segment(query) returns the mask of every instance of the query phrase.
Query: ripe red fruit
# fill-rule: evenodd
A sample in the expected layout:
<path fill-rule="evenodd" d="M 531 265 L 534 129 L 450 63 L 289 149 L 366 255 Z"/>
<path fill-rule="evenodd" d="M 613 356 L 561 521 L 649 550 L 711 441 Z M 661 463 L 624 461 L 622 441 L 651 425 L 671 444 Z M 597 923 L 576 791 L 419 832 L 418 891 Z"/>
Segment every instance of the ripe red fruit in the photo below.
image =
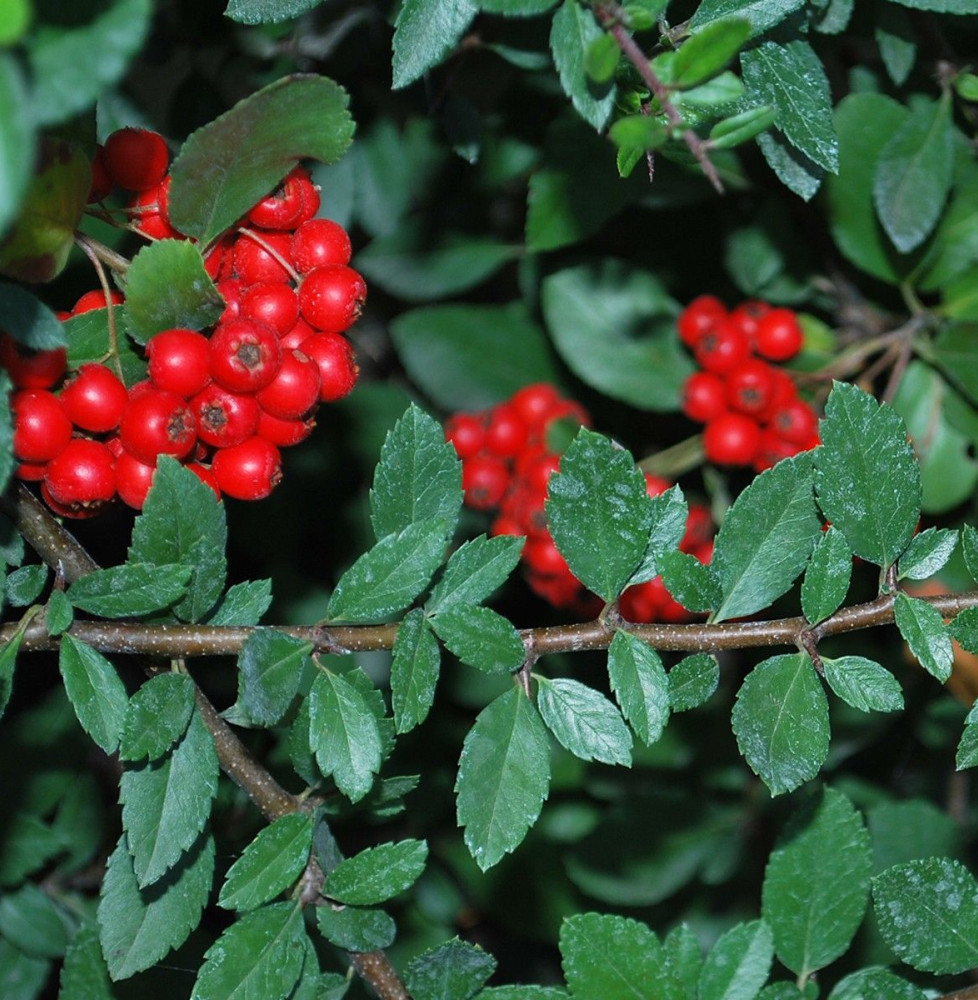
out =
<path fill-rule="evenodd" d="M 85 293 L 78 299 L 71 311 L 73 316 L 97 309 L 108 308 L 108 302 L 102 289 L 96 289 Z M 115 305 L 124 303 L 124 296 L 117 290 L 113 289 L 110 293 L 109 301 Z"/>
<path fill-rule="evenodd" d="M 278 448 L 268 440 L 256 435 L 236 445 L 221 449 L 215 454 L 212 464 L 212 470 L 221 492 L 240 500 L 257 500 L 268 496 L 281 479 L 281 456 Z"/>
<path fill-rule="evenodd" d="M 762 430 L 759 447 L 752 464 L 756 472 L 760 472 L 775 465 L 782 460 L 798 453 L 800 449 L 798 445 L 786 440 L 774 429 L 769 427 Z"/>
<path fill-rule="evenodd" d="M 462 481 L 466 504 L 476 509 L 484 510 L 497 506 L 502 499 L 509 483 L 510 476 L 506 464 L 500 459 L 485 455 L 477 455 L 463 462 Z"/>
<path fill-rule="evenodd" d="M 212 490 L 218 500 L 221 501 L 221 491 L 213 472 L 211 469 L 198 463 L 190 463 L 185 467 L 192 472 L 207 486 Z"/>
<path fill-rule="evenodd" d="M 240 278 L 223 278 L 217 282 L 215 287 L 224 300 L 225 308 L 218 320 L 218 324 L 224 323 L 232 319 L 239 318 L 241 309 L 241 301 L 247 286 Z"/>
<path fill-rule="evenodd" d="M 345 337 L 336 333 L 318 333 L 304 340 L 300 347 L 301 352 L 315 362 L 319 368 L 321 377 L 320 400 L 324 402 L 331 402 L 345 397 L 355 386 L 359 372 L 353 347 Z"/>
<path fill-rule="evenodd" d="M 562 402 L 557 389 L 549 383 L 533 383 L 518 390 L 510 399 L 510 403 L 516 412 L 527 426 L 533 431 L 543 424 L 546 419 Z"/>
<path fill-rule="evenodd" d="M 257 434 L 280 448 L 294 446 L 306 438 L 316 426 L 315 419 L 311 417 L 304 419 L 280 419 L 260 409 L 257 427 Z"/>
<path fill-rule="evenodd" d="M 164 139 L 158 133 L 139 128 L 125 128 L 112 133 L 106 140 L 103 154 L 106 171 L 118 186 L 131 191 L 145 191 L 159 184 L 166 172 L 169 161 L 169 153 Z"/>
<path fill-rule="evenodd" d="M 234 392 L 254 392 L 266 386 L 275 378 L 282 360 L 282 350 L 276 333 L 271 327 L 253 320 L 240 318 L 217 325 L 209 343 L 209 369 L 214 380 L 224 387 Z"/>
<path fill-rule="evenodd" d="M 150 339 L 146 346 L 149 379 L 156 388 L 188 398 L 200 392 L 208 383 L 211 377 L 209 365 L 210 347 L 208 339 L 201 334 L 190 330 L 177 328 L 159 332 Z"/>
<path fill-rule="evenodd" d="M 116 489 L 119 496 L 128 506 L 138 510 L 142 509 L 156 470 L 155 464 L 145 464 L 123 450 L 116 459 Z"/>
<path fill-rule="evenodd" d="M 294 276 L 291 272 L 290 261 L 290 235 L 283 232 L 267 232 L 255 233 L 247 231 L 238 236 L 234 244 L 233 257 L 233 264 L 235 272 L 247 286 L 268 282 L 290 282 Z"/>
<path fill-rule="evenodd" d="M 64 374 L 66 366 L 66 349 L 62 347 L 49 350 L 34 351 L 22 345 L 8 334 L 0 334 L 0 364 L 8 373 L 14 385 L 19 388 L 30 388 L 45 389 L 50 388 L 58 382 Z"/>
<path fill-rule="evenodd" d="M 745 361 L 727 373 L 725 377 L 727 392 L 731 408 L 747 415 L 757 416 L 763 413 L 769 406 L 775 390 L 775 380 L 771 366 L 765 362 L 753 358 Z"/>
<path fill-rule="evenodd" d="M 239 306 L 239 315 L 244 318 L 254 319 L 274 328 L 280 337 L 285 336 L 294 326 L 299 318 L 299 306 L 297 296 L 291 285 L 279 282 L 270 283 L 266 282 L 246 288 L 241 296 Z"/>
<path fill-rule="evenodd" d="M 198 435 L 203 443 L 219 448 L 223 448 L 240 443 L 256 433 L 259 425 L 260 407 L 254 396 L 234 393 L 212 382 L 189 401 L 190 408 L 196 420 Z"/>
<path fill-rule="evenodd" d="M 188 455 L 196 444 L 197 430 L 195 418 L 186 402 L 176 394 L 152 388 L 140 391 L 135 397 L 130 391 L 130 399 L 122 415 L 119 427 L 119 437 L 123 448 L 139 460 L 147 464 L 155 464 L 158 455 L 165 454 L 178 458 Z"/>
<path fill-rule="evenodd" d="M 757 422 L 744 414 L 729 412 L 719 416 L 705 426 L 703 443 L 706 456 L 708 460 L 717 464 L 732 465 L 746 465 L 752 462 L 760 443 L 760 429 Z"/>
<path fill-rule="evenodd" d="M 730 321 L 737 326 L 747 335 L 752 347 L 755 347 L 757 330 L 760 320 L 772 309 L 767 303 L 757 300 L 748 300 L 734 309 L 730 316 Z"/>
<path fill-rule="evenodd" d="M 61 402 L 67 416 L 76 427 L 95 433 L 103 433 L 116 429 L 129 399 L 125 384 L 109 369 L 98 362 L 81 365 L 76 376 L 66 384 L 60 396 Z"/>
<path fill-rule="evenodd" d="M 301 184 L 296 172 L 303 168 L 297 168 L 283 179 L 282 183 L 277 189 L 257 203 L 248 213 L 247 221 L 253 225 L 272 230 L 290 230 L 296 227 L 303 212 L 303 198 Z"/>
<path fill-rule="evenodd" d="M 513 458 L 524 448 L 528 438 L 528 428 L 514 407 L 507 402 L 496 406 L 491 410 L 485 436 L 485 446 L 492 454 L 502 458 Z"/>
<path fill-rule="evenodd" d="M 137 194 L 131 201 L 129 207 L 132 224 L 138 231 L 154 239 L 178 238 L 181 234 L 170 224 L 167 212 L 169 177 L 165 177 L 159 185 Z"/>
<path fill-rule="evenodd" d="M 304 277 L 299 287 L 299 301 L 301 313 L 304 319 L 319 331 L 341 333 L 349 328 L 359 317 L 367 295 L 366 285 L 361 275 L 350 267 L 337 265 L 315 268 Z"/>
<path fill-rule="evenodd" d="M 61 452 L 47 464 L 44 481 L 52 498 L 60 504 L 70 508 L 74 505 L 89 505 L 108 501 L 115 495 L 116 481 L 114 469 L 115 459 L 105 444 L 84 438 L 73 438 Z"/>
<path fill-rule="evenodd" d="M 727 391 L 725 381 L 719 376 L 711 372 L 699 371 L 691 374 L 686 380 L 683 387 L 682 402 L 682 410 L 690 419 L 704 423 L 713 420 L 727 409 Z"/>
<path fill-rule="evenodd" d="M 273 380 L 255 395 L 261 408 L 268 413 L 283 420 L 297 419 L 307 414 L 319 401 L 321 378 L 318 365 L 301 352 L 295 350 L 284 353 L 278 372 Z"/>
<path fill-rule="evenodd" d="M 816 443 L 818 432 L 818 419 L 809 405 L 802 400 L 796 398 L 784 404 L 770 414 L 769 421 L 771 427 L 786 441 L 809 448 Z"/>
<path fill-rule="evenodd" d="M 303 223 L 294 231 L 291 241 L 291 259 L 297 271 L 303 275 L 318 267 L 348 264 L 352 253 L 352 245 L 348 234 L 344 228 L 332 220 L 315 218 Z"/>
<path fill-rule="evenodd" d="M 543 576 L 572 576 L 566 561 L 557 548 L 550 534 L 545 532 L 528 538 L 524 546 L 522 557 L 524 561 L 531 570 Z"/>
<path fill-rule="evenodd" d="M 702 295 L 690 302 L 680 316 L 677 324 L 681 341 L 690 348 L 694 348 L 703 335 L 716 329 L 727 316 L 727 310 L 719 299 L 710 295 Z"/>
<path fill-rule="evenodd" d="M 644 476 L 646 483 L 646 491 L 649 497 L 653 498 L 662 494 L 672 487 L 674 483 L 664 477 L 658 476 L 645 471 Z"/>
<path fill-rule="evenodd" d="M 785 361 L 791 359 L 800 351 L 803 341 L 803 335 L 795 313 L 787 308 L 771 309 L 759 322 L 755 337 L 757 354 L 772 361 Z"/>
<path fill-rule="evenodd" d="M 446 440 L 452 443 L 460 459 L 466 459 L 474 455 L 481 450 L 485 442 L 485 422 L 482 414 L 458 413 L 448 419 L 444 426 Z"/>
<path fill-rule="evenodd" d="M 739 328 L 727 322 L 723 322 L 701 334 L 694 349 L 694 354 L 701 367 L 707 371 L 722 375 L 730 371 L 748 358 L 750 353 L 750 345 L 746 334 Z"/>
<path fill-rule="evenodd" d="M 62 452 L 72 438 L 72 425 L 62 406 L 60 399 L 47 390 L 39 389 L 28 389 L 15 392 L 10 396 L 10 407 L 14 418 L 13 449 L 16 456 L 23 462 L 39 464 L 47 462 Z"/>
<path fill-rule="evenodd" d="M 89 204 L 100 202 L 111 194 L 113 186 L 113 181 L 106 168 L 104 157 L 104 147 L 98 143 L 91 164 L 91 183 L 89 193 L 86 200 Z"/>

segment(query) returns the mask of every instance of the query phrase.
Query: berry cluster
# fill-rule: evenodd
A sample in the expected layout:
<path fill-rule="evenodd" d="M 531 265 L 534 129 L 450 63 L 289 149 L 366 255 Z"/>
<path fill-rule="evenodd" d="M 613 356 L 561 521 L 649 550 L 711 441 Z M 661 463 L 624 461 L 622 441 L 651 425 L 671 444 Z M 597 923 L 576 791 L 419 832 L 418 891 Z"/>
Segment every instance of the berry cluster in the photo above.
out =
<path fill-rule="evenodd" d="M 818 445 L 817 417 L 809 405 L 799 397 L 792 376 L 774 364 L 792 359 L 801 349 L 803 337 L 796 315 L 789 309 L 772 307 L 760 301 L 746 301 L 730 312 L 717 298 L 704 294 L 689 304 L 678 319 L 680 340 L 691 350 L 702 370 L 691 374 L 684 383 L 682 409 L 689 418 L 705 424 L 703 443 L 707 459 L 721 465 L 747 465 L 759 472 L 794 454 Z"/>
<path fill-rule="evenodd" d="M 521 556 L 530 589 L 553 605 L 585 614 L 597 613 L 602 603 L 576 579 L 551 537 L 544 508 L 550 476 L 559 469 L 562 446 L 570 441 L 574 427 L 591 424 L 589 414 L 577 403 L 562 397 L 552 385 L 540 383 L 521 388 L 508 400 L 482 412 L 454 414 L 445 424 L 445 434 L 462 460 L 462 479 L 466 504 L 478 510 L 496 512 L 489 533 L 527 536 Z M 621 608 L 626 617 L 637 622 L 686 620 L 689 613 L 674 601 L 659 579 L 630 588 L 622 595 Z M 706 507 L 692 506 L 681 549 L 707 561 L 712 551 L 711 521 Z M 673 485 L 661 478 L 646 473 L 647 491 L 653 497 Z"/>
<path fill-rule="evenodd" d="M 146 343 L 147 379 L 129 387 L 105 364 L 84 364 L 65 381 L 65 351 L 24 354 L 9 336 L 0 340 L 0 360 L 13 380 L 14 446 L 21 479 L 40 481 L 43 498 L 58 514 L 89 517 L 116 496 L 137 510 L 144 504 L 159 455 L 170 455 L 189 467 L 218 494 L 251 501 L 267 496 L 281 479 L 281 448 L 299 443 L 312 431 L 318 405 L 345 397 L 353 388 L 359 374 L 352 346 L 343 334 L 357 320 L 367 292 L 363 278 L 349 266 L 351 243 L 342 226 L 317 216 L 320 197 L 306 170 L 296 167 L 277 190 L 253 207 L 235 230 L 205 252 L 205 262 L 227 306 L 210 335 L 184 328 L 159 331 Z M 124 129 L 111 135 L 94 160 L 92 200 L 103 200 L 114 185 L 134 193 L 126 211 L 134 228 L 148 238 L 185 238 L 171 226 L 167 215 L 168 151 L 160 135 L 140 129 Z M 121 293 L 87 292 L 63 318 L 123 302 Z"/>

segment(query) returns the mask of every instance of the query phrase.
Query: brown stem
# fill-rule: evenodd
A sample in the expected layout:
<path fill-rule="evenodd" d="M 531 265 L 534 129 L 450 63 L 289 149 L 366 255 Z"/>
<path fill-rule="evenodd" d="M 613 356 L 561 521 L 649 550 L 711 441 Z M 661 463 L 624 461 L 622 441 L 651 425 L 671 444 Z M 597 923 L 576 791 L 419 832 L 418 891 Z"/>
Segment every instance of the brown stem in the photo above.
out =
<path fill-rule="evenodd" d="M 371 952 L 350 954 L 351 963 L 361 978 L 370 983 L 381 1000 L 410 1000 L 409 995 L 386 955 L 381 949 Z"/>

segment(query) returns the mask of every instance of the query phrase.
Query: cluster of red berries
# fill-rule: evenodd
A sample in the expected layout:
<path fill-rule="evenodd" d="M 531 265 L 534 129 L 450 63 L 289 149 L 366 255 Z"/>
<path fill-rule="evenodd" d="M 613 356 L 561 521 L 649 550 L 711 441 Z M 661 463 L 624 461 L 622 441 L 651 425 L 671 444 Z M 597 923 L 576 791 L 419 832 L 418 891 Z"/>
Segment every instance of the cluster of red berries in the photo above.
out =
<path fill-rule="evenodd" d="M 352 346 L 343 334 L 357 320 L 367 292 L 363 278 L 349 266 L 351 243 L 345 230 L 335 222 L 316 217 L 320 197 L 306 170 L 295 168 L 276 191 L 252 207 L 237 229 L 206 251 L 205 262 L 227 306 L 210 335 L 187 329 L 168 329 L 155 334 L 146 344 L 147 379 L 129 387 L 104 363 L 84 364 L 55 392 L 65 375 L 65 351 L 24 354 L 10 338 L 2 338 L 0 360 L 16 386 L 10 402 L 15 417 L 14 449 L 21 479 L 40 481 L 42 494 L 54 511 L 71 516 L 90 516 L 116 496 L 138 510 L 147 495 L 159 455 L 169 455 L 186 464 L 218 494 L 251 501 L 267 496 L 281 479 L 281 448 L 299 443 L 312 431 L 318 406 L 349 394 L 359 374 Z M 94 160 L 92 200 L 104 199 L 113 185 L 136 192 L 127 210 L 135 229 L 150 238 L 184 238 L 169 225 L 166 205 L 168 150 L 159 134 L 126 128 L 110 136 Z M 121 293 L 88 292 L 65 317 L 122 303 Z"/>
<path fill-rule="evenodd" d="M 596 613 L 602 603 L 576 579 L 554 542 L 548 528 L 545 507 L 549 477 L 560 468 L 561 445 L 571 440 L 570 430 L 579 425 L 590 426 L 590 415 L 577 403 L 562 397 L 553 385 L 538 383 L 522 388 L 504 402 L 482 412 L 454 414 L 445 424 L 445 434 L 462 460 L 462 480 L 466 503 L 475 509 L 496 512 L 489 532 L 494 535 L 527 536 L 521 556 L 528 585 L 540 596 L 558 608 L 570 608 L 582 614 Z M 628 589 L 621 598 L 621 609 L 628 619 L 638 622 L 686 620 L 688 613 L 675 602 L 658 579 Z M 708 561 L 712 551 L 712 526 L 706 507 L 692 506 L 681 549 Z M 661 478 L 646 473 L 647 491 L 653 497 L 673 485 Z"/>
<path fill-rule="evenodd" d="M 758 301 L 747 301 L 730 311 L 716 298 L 705 294 L 692 301 L 678 318 L 679 338 L 693 353 L 702 370 L 691 374 L 684 383 L 682 409 L 689 418 L 705 424 L 703 443 L 707 459 L 721 465 L 747 465 L 760 472 L 783 459 L 818 445 L 818 419 L 810 406 L 798 396 L 795 383 L 787 372 L 773 364 L 790 360 L 801 350 L 803 336 L 795 312 Z"/>

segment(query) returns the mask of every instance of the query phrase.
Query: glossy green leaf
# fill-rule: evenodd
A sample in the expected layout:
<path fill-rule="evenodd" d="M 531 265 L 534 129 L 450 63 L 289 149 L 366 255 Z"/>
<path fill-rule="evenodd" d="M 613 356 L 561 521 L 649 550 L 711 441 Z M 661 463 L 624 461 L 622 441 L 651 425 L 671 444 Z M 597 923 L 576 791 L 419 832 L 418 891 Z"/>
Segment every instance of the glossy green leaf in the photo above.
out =
<path fill-rule="evenodd" d="M 978 652 L 978 608 L 967 608 L 956 615 L 948 627 L 948 634 L 970 652 Z"/>
<path fill-rule="evenodd" d="M 207 624 L 226 626 L 246 626 L 257 625 L 272 603 L 271 579 L 262 580 L 241 582 L 230 587 L 207 616 Z"/>
<path fill-rule="evenodd" d="M 369 952 L 389 946 L 396 938 L 396 925 L 392 918 L 383 911 L 356 907 L 340 907 L 335 909 L 327 905 L 316 907 L 316 919 L 318 928 L 325 938 L 336 946 L 352 952 Z"/>
<path fill-rule="evenodd" d="M 50 635 L 55 636 L 62 634 L 70 627 L 74 619 L 74 611 L 63 591 L 52 590 L 48 598 L 45 610 L 45 625 Z"/>
<path fill-rule="evenodd" d="M 831 525 L 822 534 L 812 551 L 811 560 L 806 570 L 801 590 L 802 607 L 806 618 L 811 624 L 816 624 L 831 616 L 841 605 L 848 591 L 852 569 L 852 553 L 843 533 Z"/>
<path fill-rule="evenodd" d="M 978 725 L 972 724 L 966 724 L 963 729 L 961 737 L 956 751 L 955 762 L 956 770 L 961 771 L 978 765 Z"/>
<path fill-rule="evenodd" d="M 325 895 L 347 905 L 368 906 L 384 902 L 410 888 L 423 872 L 428 854 L 426 841 L 409 839 L 393 843 L 382 844 L 365 850 L 343 861 L 327 875 L 323 890 Z"/>
<path fill-rule="evenodd" d="M 978 885 L 970 871 L 957 860 L 931 857 L 894 866 L 873 878 L 873 903 L 881 933 L 888 946 L 907 964 L 920 971 L 947 974 L 962 972 L 978 964 Z"/>
<path fill-rule="evenodd" d="M 479 7 L 470 0 L 405 0 L 398 11 L 393 39 L 393 88 L 398 89 L 407 86 L 439 63 L 450 53 L 469 26 Z"/>
<path fill-rule="evenodd" d="M 191 574 L 191 568 L 180 565 L 155 565 L 135 563 L 127 563 L 122 565 L 92 572 L 71 584 L 66 591 L 66 596 L 73 606 L 97 616 L 107 618 L 124 618 L 141 616 L 167 608 L 184 596 Z"/>
<path fill-rule="evenodd" d="M 666 552 L 658 559 L 657 564 L 663 580 L 670 594 L 684 607 L 695 612 L 706 612 L 711 611 L 720 605 L 723 594 L 720 582 L 712 566 L 704 564 L 690 554 L 674 550 Z"/>
<path fill-rule="evenodd" d="M 648 746 L 659 739 L 668 720 L 670 709 L 670 695 L 668 678 L 656 651 L 627 632 L 618 631 L 609 649 L 608 665 L 610 684 L 624 715 L 639 738 Z"/>
<path fill-rule="evenodd" d="M 250 910 L 269 902 L 294 884 L 307 864 L 312 843 L 313 817 L 306 813 L 293 813 L 280 817 L 260 831 L 228 871 L 218 899 L 218 906 L 239 911 Z"/>
<path fill-rule="evenodd" d="M 31 564 L 17 568 L 8 574 L 4 583 L 4 590 L 6 601 L 15 607 L 25 607 L 35 602 L 40 596 L 48 582 L 49 570 L 45 564 Z"/>
<path fill-rule="evenodd" d="M 238 658 L 238 698 L 228 713 L 239 724 L 268 726 L 279 722 L 287 711 L 298 691 L 302 676 L 313 648 L 312 643 L 288 635 L 275 629 L 259 628 L 248 634 Z"/>
<path fill-rule="evenodd" d="M 675 926 L 664 938 L 663 947 L 667 960 L 673 974 L 683 987 L 686 996 L 695 997 L 703 962 L 699 939 L 685 922 Z"/>
<path fill-rule="evenodd" d="M 892 673 L 876 662 L 861 656 L 852 655 L 833 659 L 823 658 L 824 676 L 831 689 L 846 703 L 863 712 L 876 711 L 900 711 L 904 706 L 904 699 L 899 683 Z"/>
<path fill-rule="evenodd" d="M 672 65 L 672 86 L 684 89 L 695 86 L 716 75 L 733 59 L 752 32 L 752 25 L 746 18 L 730 17 L 710 22 L 694 32 L 681 46 Z"/>
<path fill-rule="evenodd" d="M 404 973 L 405 984 L 413 1000 L 442 1000 L 449 997 L 453 1000 L 470 1000 L 496 969 L 496 960 L 477 946 L 461 941 L 458 937 L 429 949 L 409 962 Z"/>
<path fill-rule="evenodd" d="M 0 55 L 0 172 L 7 180 L 0 194 L 0 238 L 5 233 L 17 215 L 23 197 L 30 183 L 32 163 L 22 152 L 34 142 L 34 125 L 30 114 L 26 83 L 21 70 L 12 54 L 4 53 Z"/>
<path fill-rule="evenodd" d="M 685 657 L 673 666 L 668 673 L 668 688 L 670 709 L 675 712 L 686 711 L 698 707 L 707 701 L 718 688 L 720 675 L 719 664 L 715 656 L 703 652 Z"/>
<path fill-rule="evenodd" d="M 827 787 L 790 819 L 770 857 L 764 876 L 761 910 L 763 918 L 773 931 L 777 959 L 804 980 L 846 952 L 863 919 L 869 896 L 872 856 L 870 838 L 860 814 L 842 793 Z"/>
<path fill-rule="evenodd" d="M 632 736 L 618 709 L 600 693 L 580 682 L 569 678 L 553 678 L 538 677 L 537 706 L 544 721 L 559 743 L 581 760 L 594 760 L 609 764 L 631 765 Z"/>
<path fill-rule="evenodd" d="M 144 889 L 160 880 L 198 839 L 209 818 L 218 783 L 219 765 L 213 741 L 198 712 L 194 711 L 185 734 L 165 757 L 137 767 L 131 766 L 124 771 L 120 783 L 120 800 L 122 804 L 122 821 L 139 886 Z"/>
<path fill-rule="evenodd" d="M 200 250 L 188 240 L 163 239 L 144 247 L 133 258 L 127 271 L 126 300 L 124 310 L 127 331 L 139 344 L 144 344 L 155 334 L 164 330 L 181 328 L 199 331 L 215 324 L 225 309 L 225 303 L 205 269 Z"/>
<path fill-rule="evenodd" d="M 616 90 L 612 83 L 599 84 L 588 76 L 586 68 L 586 57 L 591 45 L 604 34 L 591 10 L 571 0 L 565 0 L 554 16 L 550 38 L 550 48 L 561 85 L 581 117 L 595 128 L 600 130 L 606 124 L 614 106 Z"/>
<path fill-rule="evenodd" d="M 13 892 L 0 896 L 0 934 L 17 948 L 29 955 L 40 958 L 62 958 L 68 942 L 68 930 L 67 921 L 52 898 L 33 883 L 29 882 Z"/>
<path fill-rule="evenodd" d="M 187 731 L 195 704 L 195 684 L 187 674 L 171 673 L 158 674 L 146 681 L 131 697 L 126 711 L 120 739 L 119 756 L 121 761 L 155 760 L 164 755 Z"/>
<path fill-rule="evenodd" d="M 974 580 L 978 581 L 978 529 L 971 525 L 965 524 L 962 529 L 962 552 L 969 573 Z"/>
<path fill-rule="evenodd" d="M 719 20 L 730 18 L 745 18 L 750 22 L 753 36 L 758 35 L 776 26 L 804 5 L 804 0 L 704 0 L 699 4 L 690 26 L 697 29 Z"/>
<path fill-rule="evenodd" d="M 503 584 L 518 564 L 524 541 L 522 537 L 503 535 L 491 537 L 480 535 L 461 545 L 450 557 L 441 578 L 432 591 L 426 605 L 428 612 L 435 613 L 454 604 L 476 604 L 482 602 Z"/>
<path fill-rule="evenodd" d="M 776 122 L 777 112 L 773 105 L 763 104 L 723 119 L 711 128 L 709 135 L 709 141 L 711 148 L 719 150 L 731 149 L 748 141 L 772 126 Z"/>
<path fill-rule="evenodd" d="M 820 423 L 821 447 L 815 451 L 816 485 L 819 504 L 827 519 L 844 534 L 853 552 L 866 560 L 885 567 L 892 564 L 909 543 L 915 531 L 920 512 L 920 474 L 903 422 L 892 409 L 850 384 L 835 383 L 825 408 L 825 417 Z"/>
<path fill-rule="evenodd" d="M 67 695 L 83 728 L 106 753 L 112 754 L 118 746 L 127 709 L 128 700 L 125 688 L 113 665 L 100 652 L 66 634 L 60 642 L 59 664 Z"/>
<path fill-rule="evenodd" d="M 67 318 L 63 324 L 68 346 L 68 368 L 76 369 L 85 363 L 103 363 L 106 359 L 114 372 L 130 387 L 146 377 L 146 362 L 141 356 L 136 354 L 132 344 L 127 337 L 117 335 L 123 323 L 123 310 L 117 306 L 111 310 L 116 326 L 116 336 L 110 332 L 108 309 L 97 309 Z"/>
<path fill-rule="evenodd" d="M 932 527 L 914 536 L 898 563 L 898 579 L 923 580 L 933 575 L 943 568 L 953 553 L 958 541 L 958 530 Z"/>
<path fill-rule="evenodd" d="M 89 918 L 79 926 L 67 948 L 60 976 L 58 1000 L 112 1000 L 112 991 L 107 968 L 99 940 L 97 923 Z"/>
<path fill-rule="evenodd" d="M 902 592 L 896 595 L 894 610 L 896 624 L 912 653 L 926 670 L 943 683 L 951 674 L 953 659 L 951 640 L 940 613 L 924 600 L 910 597 Z"/>
<path fill-rule="evenodd" d="M 829 727 L 828 706 L 825 694 L 809 658 L 803 654 L 786 654 L 765 659 L 749 673 L 738 693 L 731 720 L 740 750 L 749 765 L 775 795 L 791 791 L 817 775 L 826 758 L 829 747 Z"/>
<path fill-rule="evenodd" d="M 275 23 L 294 18 L 317 6 L 322 0 L 229 0 L 224 14 L 235 21 L 246 24 L 260 24 Z"/>
<path fill-rule="evenodd" d="M 456 784 L 458 824 L 465 828 L 464 840 L 478 866 L 485 872 L 518 846 L 536 819 L 550 788 L 550 751 L 547 731 L 535 708 L 523 692 L 514 687 L 498 697 L 480 712 L 464 741 Z"/>
<path fill-rule="evenodd" d="M 394 643 L 390 678 L 392 706 L 397 733 L 409 732 L 427 717 L 434 700 L 436 686 L 440 671 L 440 648 L 422 609 L 414 609 L 402 620 Z"/>
<path fill-rule="evenodd" d="M 436 614 L 431 622 L 434 631 L 449 650 L 463 662 L 487 673 L 502 673 L 518 669 L 526 658 L 526 649 L 520 635 L 509 620 L 489 608 L 468 604 L 453 604 Z"/>
<path fill-rule="evenodd" d="M 706 956 L 699 982 L 698 997 L 702 1000 L 752 1000 L 767 980 L 774 955 L 774 946 L 771 928 L 761 919 L 747 923 L 741 923 L 722 934 Z"/>
<path fill-rule="evenodd" d="M 299 74 L 283 77 L 238 102 L 234 107 L 192 134 L 171 167 L 172 182 L 169 195 L 170 221 L 179 231 L 205 244 L 224 231 L 279 182 L 295 163 L 306 157 L 332 163 L 344 153 L 352 139 L 353 123 L 347 110 L 348 96 L 337 84 L 323 76 Z"/>
<path fill-rule="evenodd" d="M 609 34 L 603 34 L 593 40 L 584 53 L 584 68 L 587 75 L 598 84 L 606 84 L 613 79 L 621 58 L 621 51 L 614 37 Z"/>
<path fill-rule="evenodd" d="M 656 496 L 651 498 L 652 518 L 647 545 L 642 562 L 628 581 L 630 585 L 649 581 L 659 574 L 658 561 L 664 554 L 677 548 L 685 533 L 688 515 L 688 507 L 681 488 L 677 485 Z"/>
<path fill-rule="evenodd" d="M 926 1000 L 927 995 L 917 986 L 900 977 L 887 969 L 880 967 L 871 967 L 851 973 L 838 982 L 829 995 L 829 1000 L 864 1000 L 871 997 L 885 997 L 889 1000 Z"/>

